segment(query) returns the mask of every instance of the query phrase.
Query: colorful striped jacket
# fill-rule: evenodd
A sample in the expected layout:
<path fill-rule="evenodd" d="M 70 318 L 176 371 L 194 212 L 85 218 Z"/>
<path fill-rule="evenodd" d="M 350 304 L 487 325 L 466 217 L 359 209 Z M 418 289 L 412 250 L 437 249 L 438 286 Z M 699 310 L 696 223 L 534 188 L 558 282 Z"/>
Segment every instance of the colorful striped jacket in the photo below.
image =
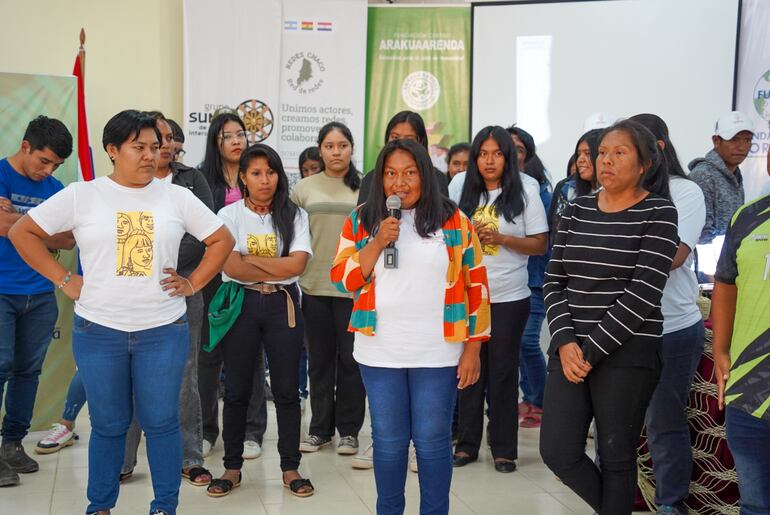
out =
<path fill-rule="evenodd" d="M 443 326 L 445 341 L 450 342 L 483 342 L 490 338 L 490 317 L 489 290 L 486 269 L 482 264 L 482 253 L 480 243 L 469 219 L 458 210 L 441 226 L 449 258 Z M 376 327 L 375 292 L 374 272 L 367 278 L 363 277 L 359 261 L 359 252 L 369 242 L 369 236 L 359 218 L 358 208 L 348 216 L 343 226 L 337 252 L 330 273 L 332 282 L 339 291 L 354 294 L 354 303 L 348 331 L 357 331 L 369 336 L 374 335 Z"/>

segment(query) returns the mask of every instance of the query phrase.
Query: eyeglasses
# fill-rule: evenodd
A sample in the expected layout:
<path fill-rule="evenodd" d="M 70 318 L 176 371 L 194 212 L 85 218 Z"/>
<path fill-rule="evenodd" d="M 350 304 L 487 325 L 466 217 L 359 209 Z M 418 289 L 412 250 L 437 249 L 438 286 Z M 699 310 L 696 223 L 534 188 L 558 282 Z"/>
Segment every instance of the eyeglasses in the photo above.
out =
<path fill-rule="evenodd" d="M 228 142 L 236 140 L 247 140 L 247 135 L 245 131 L 240 131 L 235 133 L 223 133 L 221 137 L 223 142 Z"/>

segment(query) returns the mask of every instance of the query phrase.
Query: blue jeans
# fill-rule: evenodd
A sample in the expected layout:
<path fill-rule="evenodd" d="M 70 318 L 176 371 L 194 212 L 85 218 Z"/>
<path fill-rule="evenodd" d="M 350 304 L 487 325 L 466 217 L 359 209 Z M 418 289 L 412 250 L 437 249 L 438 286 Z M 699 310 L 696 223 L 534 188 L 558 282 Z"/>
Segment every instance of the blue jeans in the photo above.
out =
<path fill-rule="evenodd" d="M 2 423 L 2 437 L 4 442 L 20 442 L 26 435 L 30 426 L 40 375 L 47 349 L 50 344 L 58 315 L 58 309 L 53 292 L 33 295 L 12 295 L 0 294 L 0 406 L 4 401 L 5 413 Z"/>
<path fill-rule="evenodd" d="M 403 514 L 405 507 L 404 489 L 406 480 L 409 442 L 413 440 L 416 450 L 419 474 L 421 515 L 447 515 L 449 510 L 449 493 L 452 475 L 451 423 L 457 389 L 456 367 L 395 369 L 358 365 L 367 392 L 371 417 L 374 454 L 374 471 L 378 496 L 377 503 L 377 515 Z"/>
<path fill-rule="evenodd" d="M 725 411 L 726 417 L 726 430 L 728 445 L 733 455 L 738 477 L 740 497 L 740 515 L 765 515 L 770 513 L 770 422 L 766 419 L 759 419 L 739 409 L 728 405 Z"/>
<path fill-rule="evenodd" d="M 531 287 L 530 311 L 521 341 L 520 354 L 520 387 L 522 391 L 524 401 L 535 406 L 542 408 L 547 373 L 545 357 L 540 345 L 541 328 L 545 315 L 545 309 L 542 288 Z"/>
<path fill-rule="evenodd" d="M 189 346 L 187 318 L 183 317 L 171 324 L 141 331 L 127 332 L 111 329 L 75 316 L 73 327 L 73 353 L 87 394 L 92 430 L 89 445 L 88 512 L 113 509 L 118 498 L 120 469 L 124 458 L 126 434 L 136 408 L 137 417 L 145 433 L 148 458 L 155 498 L 151 503 L 150 511 L 160 509 L 174 515 L 177 507 L 182 461 L 182 444 L 179 427 L 179 392 Z"/>
<path fill-rule="evenodd" d="M 684 329 L 663 335 L 662 350 L 662 369 L 660 378 L 647 410 L 645 423 L 647 427 L 648 445 L 652 458 L 656 486 L 655 503 L 659 505 L 674 505 L 685 500 L 689 494 L 689 485 L 692 473 L 692 458 L 690 432 L 686 412 L 689 392 L 694 374 L 702 356 L 704 347 L 704 326 L 701 320 L 695 324 Z"/>
<path fill-rule="evenodd" d="M 76 371 L 70 383 L 65 401 L 63 413 L 61 419 L 69 421 L 74 421 L 85 404 L 87 399 L 85 390 L 79 371 Z"/>

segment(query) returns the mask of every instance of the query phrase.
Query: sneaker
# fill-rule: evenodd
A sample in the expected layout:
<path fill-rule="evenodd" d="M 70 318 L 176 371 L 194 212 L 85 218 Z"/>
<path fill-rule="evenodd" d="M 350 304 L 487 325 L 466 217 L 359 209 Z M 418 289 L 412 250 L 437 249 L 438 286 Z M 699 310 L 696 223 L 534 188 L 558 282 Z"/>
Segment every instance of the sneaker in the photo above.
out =
<path fill-rule="evenodd" d="M 20 479 L 17 473 L 4 461 L 0 458 L 0 487 L 13 486 L 20 484 Z"/>
<path fill-rule="evenodd" d="M 155 509 L 157 510 L 153 511 L 151 515 L 168 515 L 168 512 L 165 511 L 160 509 Z"/>
<path fill-rule="evenodd" d="M 660 505 L 657 510 L 655 515 L 687 515 L 688 511 L 687 508 L 680 504 L 675 505 Z"/>
<path fill-rule="evenodd" d="M 202 457 L 205 458 L 211 455 L 213 444 L 207 440 L 203 438 L 202 445 Z"/>
<path fill-rule="evenodd" d="M 251 440 L 246 440 L 243 445 L 243 452 L 242 457 L 245 459 L 255 459 L 261 456 L 262 449 L 259 443 L 255 441 Z"/>
<path fill-rule="evenodd" d="M 314 435 L 310 435 L 300 443 L 300 448 L 299 448 L 301 452 L 315 452 L 326 446 L 331 444 L 331 438 L 326 438 Z"/>
<path fill-rule="evenodd" d="M 73 445 L 78 438 L 76 434 L 64 425 L 59 423 L 54 423 L 52 428 L 44 438 L 38 442 L 34 450 L 38 454 L 49 454 L 57 452 L 65 447 Z"/>
<path fill-rule="evenodd" d="M 0 459 L 4 460 L 16 473 L 31 473 L 36 472 L 40 469 L 38 463 L 27 455 L 21 442 L 4 442 L 0 448 Z"/>
<path fill-rule="evenodd" d="M 351 461 L 352 468 L 357 469 L 373 469 L 373 445 L 369 444 L 363 451 L 358 453 Z"/>
<path fill-rule="evenodd" d="M 306 407 L 306 401 L 307 399 L 303 397 L 300 397 L 300 405 L 301 413 L 305 413 Z"/>
<path fill-rule="evenodd" d="M 359 447 L 359 443 L 357 437 L 351 436 L 345 436 L 340 438 L 337 447 L 337 454 L 342 455 L 352 455 L 357 454 Z"/>
<path fill-rule="evenodd" d="M 408 462 L 409 466 L 409 470 L 415 473 L 418 473 L 418 466 L 417 461 L 416 450 L 412 444 L 409 449 L 409 457 Z"/>

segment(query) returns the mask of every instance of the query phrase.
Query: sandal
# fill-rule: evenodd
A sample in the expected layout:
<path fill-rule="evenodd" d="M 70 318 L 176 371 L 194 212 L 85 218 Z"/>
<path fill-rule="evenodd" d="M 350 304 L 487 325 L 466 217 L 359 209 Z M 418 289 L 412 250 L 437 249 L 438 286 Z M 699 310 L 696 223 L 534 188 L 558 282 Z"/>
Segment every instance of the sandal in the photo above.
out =
<path fill-rule="evenodd" d="M 207 496 L 216 498 L 226 496 L 234 489 L 241 485 L 242 475 L 239 473 L 237 484 L 227 479 L 212 479 L 207 488 Z M 214 488 L 217 488 L 221 491 L 213 491 Z"/>
<path fill-rule="evenodd" d="M 310 480 L 306 478 L 300 478 L 292 480 L 288 484 L 284 482 L 284 487 L 289 489 L 294 496 L 301 497 L 308 497 L 314 495 L 314 488 Z M 310 490 L 306 491 L 299 491 L 305 487 L 310 487 Z"/>
<path fill-rule="evenodd" d="M 189 483 L 195 486 L 205 486 L 211 483 L 212 479 L 204 482 L 197 479 L 203 476 L 209 476 L 209 478 L 212 478 L 210 471 L 202 467 L 196 466 L 190 468 L 188 472 L 185 472 L 183 469 L 181 472 L 182 477 L 188 480 Z"/>

